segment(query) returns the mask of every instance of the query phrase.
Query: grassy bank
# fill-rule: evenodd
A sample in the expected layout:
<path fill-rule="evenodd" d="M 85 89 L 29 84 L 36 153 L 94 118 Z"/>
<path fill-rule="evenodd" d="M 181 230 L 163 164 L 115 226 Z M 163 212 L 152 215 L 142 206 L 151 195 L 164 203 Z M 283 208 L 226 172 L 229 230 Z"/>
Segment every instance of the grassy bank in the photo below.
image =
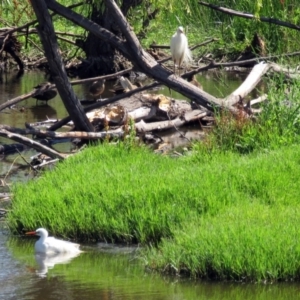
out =
<path fill-rule="evenodd" d="M 174 230 L 174 239 L 165 238 L 158 248 L 151 248 L 148 252 L 148 262 L 151 267 L 166 271 L 184 273 L 199 277 L 244 280 L 283 280 L 299 278 L 300 272 L 300 248 L 299 244 L 300 232 L 298 221 L 300 217 L 300 209 L 298 185 L 300 177 L 299 166 L 300 162 L 299 146 L 273 151 L 253 157 L 237 158 L 230 163 L 230 167 L 226 164 L 218 166 L 225 181 L 228 174 L 228 185 L 231 189 L 233 199 L 237 193 L 240 199 L 215 213 L 209 213 L 187 220 Z M 229 168 L 235 168 L 235 172 L 228 172 Z M 220 201 L 224 196 L 219 191 Z"/>
<path fill-rule="evenodd" d="M 60 164 L 55 170 L 46 173 L 40 178 L 25 185 L 19 184 L 14 187 L 14 198 L 11 212 L 7 220 L 11 230 L 30 229 L 42 226 L 47 228 L 54 234 L 84 240 L 99 239 L 140 242 L 146 245 L 159 245 L 147 249 L 145 256 L 150 267 L 161 270 L 184 272 L 194 276 L 256 280 L 263 279 L 283 279 L 299 277 L 300 246 L 298 246 L 300 231 L 298 224 L 300 213 L 299 201 L 300 155 L 299 146 L 292 146 L 266 153 L 243 156 L 231 153 L 207 156 L 200 159 L 196 155 L 175 160 L 171 158 L 158 156 L 145 149 L 127 148 L 123 145 L 109 145 L 105 144 L 90 148 Z"/>

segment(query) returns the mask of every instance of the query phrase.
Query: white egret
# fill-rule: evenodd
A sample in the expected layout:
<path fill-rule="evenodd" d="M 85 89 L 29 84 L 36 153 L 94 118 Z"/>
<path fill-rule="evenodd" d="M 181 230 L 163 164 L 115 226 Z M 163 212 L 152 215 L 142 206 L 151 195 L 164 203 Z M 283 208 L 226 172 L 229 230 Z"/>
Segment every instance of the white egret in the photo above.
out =
<path fill-rule="evenodd" d="M 177 32 L 173 35 L 171 39 L 170 46 L 172 57 L 172 59 L 174 63 L 174 75 L 175 73 L 175 65 L 178 65 L 178 69 L 180 69 L 182 63 L 188 64 L 188 63 L 192 61 L 192 56 L 190 51 L 188 47 L 188 41 L 182 26 L 178 27 Z M 180 72 L 179 70 L 179 74 L 180 76 Z"/>
<path fill-rule="evenodd" d="M 36 241 L 35 246 L 35 252 L 40 253 L 52 254 L 59 253 L 77 253 L 81 252 L 79 248 L 81 246 L 78 244 L 67 241 L 60 240 L 53 237 L 49 237 L 48 235 L 48 231 L 44 228 L 40 228 L 36 230 L 31 232 L 27 232 L 26 235 L 36 235 L 41 237 Z"/>

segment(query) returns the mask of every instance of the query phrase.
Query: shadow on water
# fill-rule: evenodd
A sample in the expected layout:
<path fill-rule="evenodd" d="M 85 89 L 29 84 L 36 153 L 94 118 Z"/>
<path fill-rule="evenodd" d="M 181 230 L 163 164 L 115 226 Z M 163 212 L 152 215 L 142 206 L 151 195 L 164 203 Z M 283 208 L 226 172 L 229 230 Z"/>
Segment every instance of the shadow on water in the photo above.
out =
<path fill-rule="evenodd" d="M 141 257 L 141 253 L 135 248 L 131 251 L 128 247 L 123 251 L 112 246 L 84 247 L 85 252 L 67 261 L 49 262 L 47 273 L 41 275 L 41 267 L 33 252 L 35 239 L 16 238 L 9 238 L 0 231 L 0 278 L 1 282 L 0 299 L 80 299 L 108 299 L 112 300 L 125 299 L 167 300 L 172 299 L 180 300 L 209 299 L 213 300 L 254 299 L 270 300 L 277 299 L 298 299 L 300 288 L 298 284 L 285 283 L 277 284 L 260 284 L 222 283 L 199 281 L 159 276 L 145 271 Z"/>

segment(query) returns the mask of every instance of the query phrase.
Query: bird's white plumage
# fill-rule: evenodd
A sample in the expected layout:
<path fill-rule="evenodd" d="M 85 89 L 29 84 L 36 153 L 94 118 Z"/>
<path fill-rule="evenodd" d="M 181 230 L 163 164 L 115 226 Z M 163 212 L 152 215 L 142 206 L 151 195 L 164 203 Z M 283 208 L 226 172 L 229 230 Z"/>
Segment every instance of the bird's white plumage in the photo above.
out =
<path fill-rule="evenodd" d="M 179 26 L 181 27 L 178 27 L 177 32 L 172 36 L 170 44 L 170 47 L 173 63 L 179 67 L 180 67 L 182 63 L 185 63 L 186 65 L 192 61 L 192 56 L 190 51 L 188 47 L 188 41 L 186 36 L 184 33 L 183 27 Z M 174 68 L 175 70 L 175 65 Z"/>
<path fill-rule="evenodd" d="M 35 231 L 31 232 L 28 232 L 27 234 L 40 236 L 39 240 L 35 242 L 35 252 L 40 253 L 45 253 L 49 254 L 58 253 L 76 253 L 81 252 L 79 248 L 81 246 L 78 244 L 74 243 L 57 239 L 53 237 L 49 237 L 48 235 L 48 231 L 44 228 L 40 228 Z"/>

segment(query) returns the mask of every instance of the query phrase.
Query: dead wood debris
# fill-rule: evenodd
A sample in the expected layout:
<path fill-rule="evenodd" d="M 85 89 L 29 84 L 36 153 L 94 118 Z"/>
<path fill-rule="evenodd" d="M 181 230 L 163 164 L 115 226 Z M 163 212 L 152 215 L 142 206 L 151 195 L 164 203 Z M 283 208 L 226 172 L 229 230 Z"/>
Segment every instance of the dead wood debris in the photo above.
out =
<path fill-rule="evenodd" d="M 217 63 L 211 60 L 207 66 L 198 67 L 180 77 L 173 74 L 168 68 L 161 65 L 167 58 L 157 61 L 162 56 L 152 52 L 152 56 L 143 49 L 117 5 L 112 0 L 105 0 L 106 6 L 116 24 L 120 29 L 125 39 L 121 40 L 112 33 L 71 10 L 54 1 L 47 1 L 46 5 L 40 5 L 40 1 L 32 1 L 41 23 L 43 15 L 47 8 L 64 17 L 76 23 L 100 38 L 110 43 L 131 62 L 137 70 L 156 80 L 153 84 L 143 87 L 137 87 L 121 77 L 120 82 L 126 93 L 99 101 L 82 109 L 75 95 L 70 103 L 68 96 L 71 90 L 69 82 L 61 64 L 60 54 L 49 40 L 48 35 L 39 28 L 42 39 L 49 56 L 47 61 L 55 61 L 55 65 L 51 66 L 61 75 L 54 80 L 58 91 L 77 127 L 87 131 L 79 131 L 72 125 L 70 117 L 58 121 L 47 130 L 41 130 L 28 125 L 26 129 L 12 128 L 4 125 L 0 125 L 0 135 L 12 139 L 47 155 L 52 160 L 60 160 L 66 158 L 70 154 L 62 154 L 34 140 L 23 136 L 29 134 L 40 138 L 53 139 L 78 138 L 82 140 L 91 139 L 109 139 L 124 138 L 128 132 L 129 119 L 133 119 L 135 123 L 135 131 L 143 137 L 151 132 L 172 128 L 176 129 L 181 126 L 196 121 L 205 124 L 213 122 L 213 114 L 216 110 L 226 110 L 237 116 L 249 118 L 255 113 L 259 113 L 259 108 L 252 109 L 252 105 L 259 103 L 267 98 L 264 94 L 259 98 L 245 103 L 244 99 L 257 85 L 267 72 L 284 72 L 288 78 L 299 77 L 297 70 L 292 77 L 290 69 L 286 73 L 284 68 L 272 63 L 263 63 L 271 57 L 257 57 L 246 60 L 223 63 Z M 239 88 L 223 99 L 219 99 L 209 94 L 186 80 L 191 79 L 194 74 L 214 68 L 228 68 L 236 66 L 247 66 L 256 63 L 252 70 L 244 82 Z M 162 84 L 163 84 L 187 97 L 192 102 L 180 101 L 162 95 L 154 95 L 149 92 L 144 94 L 141 92 Z M 30 93 L 8 101 L 0 106 L 0 111 L 22 100 L 42 92 L 41 90 L 35 90 Z M 114 74 L 88 79 L 90 81 L 105 79 L 121 76 L 131 70 L 127 70 Z M 73 126 L 72 131 L 58 133 L 53 131 L 68 123 Z M 49 85 L 47 89 L 54 89 L 55 85 Z M 56 52 L 55 57 L 51 60 L 51 55 Z M 258 44 L 262 45 L 261 40 L 258 39 Z M 43 158 L 40 164 L 46 163 Z M 78 110 L 73 112 L 73 106 Z M 300 55 L 296 53 L 289 55 Z"/>

